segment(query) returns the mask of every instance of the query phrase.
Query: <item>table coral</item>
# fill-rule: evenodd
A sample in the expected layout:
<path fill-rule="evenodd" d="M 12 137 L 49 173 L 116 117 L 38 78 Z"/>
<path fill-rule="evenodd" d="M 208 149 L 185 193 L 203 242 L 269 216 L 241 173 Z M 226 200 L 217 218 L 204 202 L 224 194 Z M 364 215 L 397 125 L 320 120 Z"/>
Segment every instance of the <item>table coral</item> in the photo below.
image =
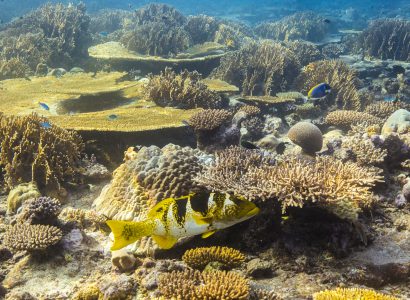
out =
<path fill-rule="evenodd" d="M 352 300 L 356 299 L 377 300 L 399 300 L 399 298 L 379 293 L 373 290 L 368 289 L 354 288 L 337 288 L 333 290 L 327 290 L 316 293 L 312 296 L 314 300 Z"/>
<path fill-rule="evenodd" d="M 76 132 L 68 131 L 54 125 L 49 128 L 45 128 L 41 125 L 48 121 L 46 118 L 33 114 L 26 116 L 7 116 L 0 114 L 0 138 L 1 142 L 0 151 L 0 166 L 2 170 L 2 184 L 5 189 L 9 190 L 19 183 L 32 181 L 36 182 L 40 190 L 45 189 L 49 191 L 58 190 L 66 183 L 72 181 L 74 182 L 80 180 L 80 159 L 84 146 L 81 138 Z"/>

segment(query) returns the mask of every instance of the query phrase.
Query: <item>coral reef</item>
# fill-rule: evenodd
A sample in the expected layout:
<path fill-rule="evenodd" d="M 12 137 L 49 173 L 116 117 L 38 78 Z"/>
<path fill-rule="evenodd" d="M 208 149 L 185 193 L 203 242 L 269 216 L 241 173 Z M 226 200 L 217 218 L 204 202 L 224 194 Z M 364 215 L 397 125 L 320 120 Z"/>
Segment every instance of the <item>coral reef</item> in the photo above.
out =
<path fill-rule="evenodd" d="M 360 81 L 353 70 L 344 62 L 336 60 L 323 60 L 321 61 L 313 62 L 304 67 L 302 71 L 295 81 L 294 88 L 303 92 L 306 93 L 314 86 L 320 83 L 324 82 L 330 85 L 332 90 L 330 94 L 326 97 L 340 109 L 355 110 L 362 110 L 370 101 L 370 96 L 359 93 Z"/>
<path fill-rule="evenodd" d="M 319 42 L 330 32 L 330 28 L 327 23 L 324 22 L 324 18 L 312 12 L 299 12 L 286 17 L 276 22 L 271 22 L 263 23 L 256 27 L 255 30 L 258 35 L 264 38 L 287 41 L 296 40 L 305 40 L 313 42 Z"/>
<path fill-rule="evenodd" d="M 300 64 L 297 57 L 292 51 L 278 43 L 271 41 L 262 41 L 249 43 L 243 46 L 237 51 L 229 53 L 222 58 L 219 66 L 212 72 L 211 77 L 221 79 L 235 85 L 240 87 L 242 95 L 272 95 L 289 89 L 294 79 L 299 73 Z"/>
<path fill-rule="evenodd" d="M 397 300 L 400 298 L 379 293 L 373 290 L 368 289 L 354 288 L 337 288 L 333 290 L 327 290 L 316 293 L 312 296 L 314 300 L 322 300 L 355 299 L 390 300 Z"/>
<path fill-rule="evenodd" d="M 133 270 L 136 268 L 137 260 L 135 256 L 131 253 L 130 253 L 125 249 L 119 249 L 121 250 L 113 251 L 112 254 L 111 261 L 113 266 L 115 266 L 121 272 L 128 272 Z"/>
<path fill-rule="evenodd" d="M 304 66 L 312 62 L 320 60 L 324 58 L 319 49 L 315 44 L 308 42 L 297 40 L 296 41 L 292 41 L 285 43 L 285 46 L 290 49 L 293 53 L 295 53 L 301 65 Z"/>
<path fill-rule="evenodd" d="M 127 25 L 124 23 L 131 21 L 133 13 L 129 11 L 118 9 L 102 9 L 95 14 L 91 16 L 90 25 L 90 32 L 98 34 L 102 32 L 112 33 L 122 28 Z"/>
<path fill-rule="evenodd" d="M 215 247 L 201 247 L 188 250 L 183 254 L 182 260 L 189 266 L 196 269 L 202 269 L 206 267 L 209 263 L 216 262 L 220 263 L 224 267 L 230 269 L 238 266 L 245 261 L 245 256 L 239 251 L 235 249 L 227 247 L 213 246 Z"/>
<path fill-rule="evenodd" d="M 167 299 L 188 299 L 197 300 L 204 299 L 227 300 L 243 300 L 248 299 L 250 290 L 248 280 L 236 273 L 231 272 L 217 271 L 200 272 L 198 271 L 187 270 L 182 272 L 174 271 L 170 273 L 162 275 L 159 279 L 158 286 L 160 293 Z"/>
<path fill-rule="evenodd" d="M 7 200 L 7 212 L 9 215 L 17 212 L 17 211 L 21 206 L 24 202 L 30 199 L 40 197 L 41 195 L 38 189 L 36 184 L 32 182 L 28 183 L 23 183 L 18 185 L 11 190 L 8 195 Z"/>
<path fill-rule="evenodd" d="M 370 138 L 366 139 L 360 134 L 357 134 L 343 141 L 342 148 L 347 150 L 351 152 L 353 160 L 364 166 L 372 165 L 376 166 L 379 165 L 385 161 L 387 154 L 387 150 L 383 149 L 379 147 L 376 147 Z"/>
<path fill-rule="evenodd" d="M 229 111 L 221 109 L 210 109 L 204 110 L 199 112 L 195 114 L 187 121 L 188 125 L 192 127 L 194 131 L 198 132 L 203 131 L 212 131 L 219 128 L 221 126 L 232 119 L 232 115 Z"/>
<path fill-rule="evenodd" d="M 250 105 L 244 105 L 239 108 L 239 111 L 242 111 L 246 113 L 247 115 L 252 117 L 255 116 L 259 115 L 261 112 L 260 108 L 256 107 L 258 106 Z"/>
<path fill-rule="evenodd" d="M 149 83 L 145 86 L 146 100 L 153 101 L 160 106 L 174 106 L 180 108 L 196 108 L 200 107 L 205 108 L 218 108 L 222 106 L 223 102 L 220 95 L 208 89 L 206 85 L 200 82 L 201 76 L 197 71 L 191 72 L 185 70 L 179 74 L 176 74 L 172 69 L 167 67 L 165 70 L 158 75 L 149 75 Z"/>
<path fill-rule="evenodd" d="M 2 141 L 0 149 L 0 166 L 2 170 L 1 180 L 2 186 L 6 189 L 11 189 L 19 183 L 32 181 L 38 184 L 39 189 L 54 190 L 60 190 L 63 184 L 69 182 L 78 182 L 80 179 L 80 156 L 84 148 L 81 137 L 75 132 L 65 130 L 52 124 L 50 129 L 43 127 L 42 124 L 49 122 L 46 118 L 32 114 L 27 116 L 10 116 L 0 115 L 0 140 Z"/>
<path fill-rule="evenodd" d="M 59 242 L 62 237 L 62 233 L 60 229 L 54 226 L 42 225 L 17 224 L 9 227 L 6 231 L 3 237 L 3 243 L 6 247 L 11 249 L 15 251 L 20 251 L 24 250 L 28 251 L 43 250 Z"/>
<path fill-rule="evenodd" d="M 319 128 L 315 125 L 311 123 L 307 122 L 299 122 L 294 125 L 289 129 L 288 134 L 289 139 L 294 143 L 301 147 L 303 151 L 310 154 L 314 154 L 316 152 L 320 151 L 323 145 L 323 137 L 321 132 Z"/>
<path fill-rule="evenodd" d="M 358 38 L 356 47 L 361 49 L 365 55 L 382 59 L 392 59 L 397 60 L 410 61 L 410 21 L 397 19 L 379 19 L 371 22 L 368 28 L 364 30 L 362 34 Z"/>
<path fill-rule="evenodd" d="M 213 17 L 205 15 L 197 15 L 188 17 L 187 21 L 184 27 L 191 37 L 194 44 L 201 44 L 205 42 L 213 40 L 215 34 L 219 28 L 220 22 Z"/>
<path fill-rule="evenodd" d="M 280 300 L 283 299 L 274 292 L 275 291 L 270 291 L 263 289 L 252 289 L 250 296 L 250 300 Z"/>
<path fill-rule="evenodd" d="M 378 102 L 372 103 L 365 108 L 364 112 L 379 118 L 383 120 L 385 120 L 392 114 L 397 110 L 401 109 L 405 109 L 409 107 L 406 103 L 399 101 L 395 102 L 391 102 L 379 101 Z"/>
<path fill-rule="evenodd" d="M 87 210 L 76 208 L 69 207 L 65 207 L 59 215 L 59 220 L 66 222 L 75 222 L 76 226 L 83 229 L 86 228 L 100 229 L 104 226 L 107 218 L 104 216 L 92 210 Z"/>
<path fill-rule="evenodd" d="M 19 213 L 18 219 L 29 224 L 43 224 L 45 225 L 54 223 L 58 216 L 61 211 L 61 204 L 59 200 L 49 197 L 40 197 L 38 198 L 31 199 L 23 203 L 21 213 Z"/>
<path fill-rule="evenodd" d="M 325 121 L 326 124 L 338 127 L 342 129 L 350 129 L 351 125 L 356 125 L 361 123 L 365 123 L 368 125 L 381 125 L 383 122 L 383 120 L 379 118 L 367 113 L 347 110 L 337 110 L 332 112 L 331 112 L 326 116 Z"/>

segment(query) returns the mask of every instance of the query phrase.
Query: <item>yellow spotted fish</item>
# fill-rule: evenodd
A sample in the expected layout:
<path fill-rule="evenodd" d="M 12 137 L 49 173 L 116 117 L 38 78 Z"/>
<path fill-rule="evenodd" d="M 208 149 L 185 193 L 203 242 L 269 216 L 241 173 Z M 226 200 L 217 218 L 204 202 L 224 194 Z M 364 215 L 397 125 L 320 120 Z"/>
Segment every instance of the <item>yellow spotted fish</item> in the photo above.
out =
<path fill-rule="evenodd" d="M 107 223 L 114 235 L 114 242 L 111 248 L 112 251 L 120 249 L 140 239 L 145 236 L 151 236 L 161 249 L 169 249 L 175 245 L 179 238 L 192 236 L 202 234 L 202 238 L 207 238 L 218 230 L 226 228 L 255 216 L 259 212 L 259 208 L 253 203 L 243 198 L 223 193 L 212 193 L 210 194 L 192 194 L 179 198 L 170 198 L 163 200 L 154 206 L 149 212 L 146 219 L 140 222 L 108 220 Z"/>

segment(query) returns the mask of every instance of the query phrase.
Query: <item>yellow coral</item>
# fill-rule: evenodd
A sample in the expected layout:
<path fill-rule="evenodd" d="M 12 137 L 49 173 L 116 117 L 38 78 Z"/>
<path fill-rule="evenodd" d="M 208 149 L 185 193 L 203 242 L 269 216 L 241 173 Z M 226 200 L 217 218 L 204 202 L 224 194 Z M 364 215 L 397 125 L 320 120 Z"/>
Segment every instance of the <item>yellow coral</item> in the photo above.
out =
<path fill-rule="evenodd" d="M 221 263 L 228 268 L 232 268 L 240 265 L 244 261 L 245 257 L 241 252 L 235 249 L 227 247 L 214 246 L 212 247 L 201 247 L 189 250 L 186 251 L 182 258 L 182 260 L 190 266 L 197 269 L 203 269 L 208 263 L 213 262 L 217 262 Z"/>
<path fill-rule="evenodd" d="M 375 292 L 374 290 L 357 288 L 337 288 L 334 290 L 327 290 L 316 293 L 312 296 L 314 300 L 356 300 L 360 299 L 365 300 L 399 300 L 399 298 Z"/>

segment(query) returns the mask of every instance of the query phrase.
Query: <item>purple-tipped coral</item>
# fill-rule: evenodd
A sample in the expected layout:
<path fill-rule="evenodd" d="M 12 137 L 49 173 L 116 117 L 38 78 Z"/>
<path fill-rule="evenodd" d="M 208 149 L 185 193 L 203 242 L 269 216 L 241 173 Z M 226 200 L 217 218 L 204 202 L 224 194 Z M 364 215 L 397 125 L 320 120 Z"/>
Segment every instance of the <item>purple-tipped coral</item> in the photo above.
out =
<path fill-rule="evenodd" d="M 56 220 L 58 216 L 61 211 L 61 204 L 59 200 L 48 197 L 40 197 L 38 198 L 30 199 L 23 204 L 22 211 L 19 217 L 19 219 L 26 222 L 30 224 L 53 224 Z"/>

